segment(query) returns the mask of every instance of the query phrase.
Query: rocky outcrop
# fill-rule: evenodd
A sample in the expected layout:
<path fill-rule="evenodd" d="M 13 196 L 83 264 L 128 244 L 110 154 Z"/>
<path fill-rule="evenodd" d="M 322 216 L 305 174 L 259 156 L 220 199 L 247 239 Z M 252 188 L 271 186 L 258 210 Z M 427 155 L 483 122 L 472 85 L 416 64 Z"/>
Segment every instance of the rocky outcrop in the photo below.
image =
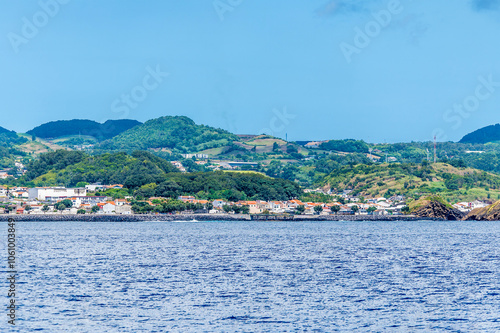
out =
<path fill-rule="evenodd" d="M 496 221 L 500 220 L 500 201 L 498 201 L 486 207 L 480 208 L 478 208 L 473 210 L 463 219 L 465 220 L 488 221 Z"/>
<path fill-rule="evenodd" d="M 415 208 L 412 212 L 413 215 L 423 218 L 427 218 L 449 220 L 461 220 L 465 214 L 456 209 L 454 209 L 447 205 L 443 203 L 436 200 L 427 200 Z"/>

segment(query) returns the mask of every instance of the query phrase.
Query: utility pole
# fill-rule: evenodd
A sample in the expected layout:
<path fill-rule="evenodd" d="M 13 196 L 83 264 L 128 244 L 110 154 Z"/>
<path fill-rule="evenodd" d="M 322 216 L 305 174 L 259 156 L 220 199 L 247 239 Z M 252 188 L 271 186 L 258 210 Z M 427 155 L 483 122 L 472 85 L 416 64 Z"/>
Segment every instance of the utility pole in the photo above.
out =
<path fill-rule="evenodd" d="M 436 140 L 436 136 L 434 136 L 434 163 L 438 162 L 437 161 L 437 155 Z"/>

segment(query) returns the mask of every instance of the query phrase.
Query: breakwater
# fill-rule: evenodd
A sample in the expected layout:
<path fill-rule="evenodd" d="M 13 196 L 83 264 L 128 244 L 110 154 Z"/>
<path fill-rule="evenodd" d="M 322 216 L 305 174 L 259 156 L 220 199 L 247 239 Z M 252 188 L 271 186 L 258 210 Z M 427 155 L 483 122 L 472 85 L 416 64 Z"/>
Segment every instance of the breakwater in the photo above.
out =
<path fill-rule="evenodd" d="M 35 222 L 61 222 L 65 221 L 84 222 L 137 222 L 160 221 L 234 221 L 293 221 L 297 222 L 302 221 L 416 221 L 423 220 L 442 221 L 442 219 L 417 217 L 413 216 L 395 215 L 378 216 L 374 215 L 323 215 L 319 216 L 303 215 L 259 215 L 237 214 L 140 214 L 120 215 L 112 214 L 108 215 L 104 214 L 90 214 L 80 215 L 58 214 L 34 214 L 32 215 L 0 215 L 0 221 L 6 221 L 10 218 L 14 218 L 16 221 Z"/>

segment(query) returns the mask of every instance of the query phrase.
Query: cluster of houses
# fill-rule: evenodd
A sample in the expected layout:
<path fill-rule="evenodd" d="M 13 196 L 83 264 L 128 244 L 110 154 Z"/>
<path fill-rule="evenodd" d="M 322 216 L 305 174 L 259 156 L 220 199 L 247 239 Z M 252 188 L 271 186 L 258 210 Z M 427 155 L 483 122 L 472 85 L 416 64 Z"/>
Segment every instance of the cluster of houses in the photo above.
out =
<path fill-rule="evenodd" d="M 20 187 L 14 187 L 8 188 L 0 185 L 0 200 L 9 203 L 8 208 L 0 208 L 0 214 L 10 213 L 11 214 L 51 214 L 55 213 L 72 214 L 82 213 L 121 214 L 132 214 L 131 206 L 129 201 L 125 199 L 114 199 L 104 196 L 86 195 L 90 192 L 94 192 L 99 190 L 116 189 L 122 188 L 124 185 L 87 185 L 85 188 L 45 187 L 32 188 Z M 62 210 L 57 210 L 57 204 L 65 200 L 72 201 L 72 206 Z"/>
<path fill-rule="evenodd" d="M 258 163 L 254 162 L 249 162 L 227 161 L 216 161 L 208 162 L 205 160 L 198 160 L 194 162 L 198 165 L 205 165 L 209 169 L 214 171 L 223 170 L 236 170 L 244 168 L 246 169 L 258 167 Z M 172 165 L 182 172 L 187 172 L 186 168 L 183 165 L 180 161 L 171 161 Z M 182 156 L 193 156 L 199 158 L 208 155 L 200 154 L 185 154 Z"/>
<path fill-rule="evenodd" d="M 25 166 L 20 162 L 15 162 L 15 168 L 3 169 L 5 170 L 0 170 L 0 179 L 6 179 L 10 177 L 12 177 L 16 178 L 16 176 L 24 175 L 27 171 Z"/>
<path fill-rule="evenodd" d="M 69 214 L 86 213 L 109 214 L 133 214 L 130 199 L 115 199 L 105 196 L 94 195 L 96 191 L 105 191 L 109 189 L 121 189 L 124 185 L 94 185 L 87 185 L 83 188 L 45 187 L 32 188 L 20 187 L 14 187 L 8 188 L 0 185 L 0 201 L 9 202 L 8 209 L 0 208 L 0 214 L 8 213 L 15 214 L 48 214 L 57 212 Z M 308 202 L 303 202 L 297 199 L 285 201 L 265 201 L 257 200 L 233 202 L 221 199 L 215 200 L 199 200 L 192 196 L 181 196 L 176 199 L 188 203 L 201 204 L 206 209 L 211 205 L 209 213 L 225 213 L 224 206 L 248 207 L 249 214 L 295 214 L 299 208 L 306 215 L 327 215 L 331 214 L 344 215 L 364 215 L 368 214 L 377 215 L 400 215 L 406 206 L 404 197 L 396 195 L 390 198 L 379 197 L 365 200 L 350 195 L 349 190 L 337 195 L 340 201 L 328 203 Z M 457 209 L 466 213 L 476 208 L 484 207 L 489 204 L 478 200 L 471 202 L 460 202 L 453 205 Z M 57 204 L 65 200 L 72 201 L 72 206 L 62 210 L 58 208 Z M 163 198 L 150 198 L 149 203 L 154 206 L 154 200 Z M 309 190 L 306 192 L 316 192 L 320 190 Z"/>
<path fill-rule="evenodd" d="M 328 215 L 332 214 L 345 215 L 365 215 L 369 214 L 378 215 L 391 215 L 402 214 L 402 209 L 406 206 L 404 202 L 393 202 L 385 198 L 379 198 L 370 200 L 364 203 L 355 202 L 343 203 L 339 202 L 325 203 L 303 202 L 297 199 L 285 201 L 260 201 L 262 200 L 233 202 L 222 200 L 212 200 L 213 209 L 210 213 L 220 213 L 224 211 L 223 206 L 240 206 L 238 207 L 249 206 L 249 214 L 260 214 L 264 213 L 277 214 L 294 214 L 301 205 L 305 208 L 303 214 L 308 215 Z M 185 202 L 205 204 L 209 202 L 206 200 L 198 200 L 192 196 L 183 196 L 178 199 Z"/>
<path fill-rule="evenodd" d="M 472 202 L 459 202 L 453 205 L 454 208 L 457 209 L 462 212 L 467 213 L 477 208 L 481 208 L 485 207 L 489 205 L 490 204 L 482 201 L 476 200 Z"/>

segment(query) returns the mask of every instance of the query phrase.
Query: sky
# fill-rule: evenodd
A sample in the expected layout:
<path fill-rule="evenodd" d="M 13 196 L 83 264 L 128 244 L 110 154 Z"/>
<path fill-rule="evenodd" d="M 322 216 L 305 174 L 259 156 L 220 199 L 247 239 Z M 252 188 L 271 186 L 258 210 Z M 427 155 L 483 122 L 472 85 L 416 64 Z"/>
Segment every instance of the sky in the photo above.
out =
<path fill-rule="evenodd" d="M 170 115 L 186 115 L 198 123 L 220 128 L 239 134 L 271 134 L 291 141 L 341 139 L 361 139 L 372 143 L 426 141 L 436 136 L 438 141 L 456 141 L 469 132 L 500 121 L 500 0 L 307 0 L 182 0 L 123 1 L 72 0 L 11 1 L 0 0 L 0 126 L 22 133 L 49 120 L 90 119 L 101 122 L 111 119 L 136 119 L 143 122 L 153 118 Z"/>

